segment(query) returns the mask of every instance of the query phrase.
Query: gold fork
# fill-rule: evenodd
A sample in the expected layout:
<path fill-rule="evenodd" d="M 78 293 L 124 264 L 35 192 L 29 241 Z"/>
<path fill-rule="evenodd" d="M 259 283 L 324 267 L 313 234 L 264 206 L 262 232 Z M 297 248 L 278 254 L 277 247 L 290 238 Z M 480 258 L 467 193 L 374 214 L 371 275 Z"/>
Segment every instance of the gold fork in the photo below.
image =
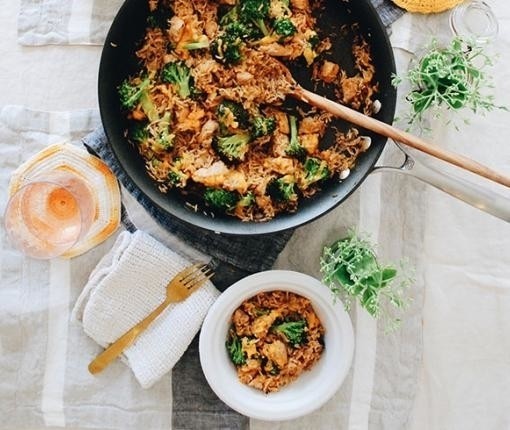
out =
<path fill-rule="evenodd" d="M 166 296 L 164 301 L 153 311 L 145 318 L 110 345 L 89 364 L 88 369 L 90 373 L 95 374 L 100 372 L 105 368 L 127 348 L 134 342 L 137 338 L 167 307 L 171 303 L 179 302 L 183 301 L 204 284 L 209 279 L 214 275 L 213 271 L 207 264 L 197 263 L 179 272 L 168 284 L 166 288 Z"/>

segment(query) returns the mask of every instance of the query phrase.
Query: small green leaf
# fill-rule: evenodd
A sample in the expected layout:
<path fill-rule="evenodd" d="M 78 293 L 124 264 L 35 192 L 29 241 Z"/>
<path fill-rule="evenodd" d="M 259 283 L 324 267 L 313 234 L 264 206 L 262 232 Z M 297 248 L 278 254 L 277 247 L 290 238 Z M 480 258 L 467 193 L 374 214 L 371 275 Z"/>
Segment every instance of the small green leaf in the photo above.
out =
<path fill-rule="evenodd" d="M 383 282 L 387 282 L 391 280 L 397 276 L 397 271 L 395 268 L 391 267 L 387 267 L 382 270 L 382 280 Z"/>

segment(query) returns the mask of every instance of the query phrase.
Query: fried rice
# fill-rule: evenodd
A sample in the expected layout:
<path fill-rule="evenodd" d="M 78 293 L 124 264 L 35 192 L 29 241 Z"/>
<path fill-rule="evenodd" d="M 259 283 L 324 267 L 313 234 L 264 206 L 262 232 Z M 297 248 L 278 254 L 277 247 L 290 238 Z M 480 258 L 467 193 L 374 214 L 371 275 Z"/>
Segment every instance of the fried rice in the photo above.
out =
<path fill-rule="evenodd" d="M 236 366 L 239 380 L 245 384 L 268 393 L 277 391 L 297 378 L 305 371 L 310 369 L 319 360 L 324 349 L 324 329 L 309 300 L 299 295 L 284 291 L 262 292 L 243 302 L 234 312 L 231 319 L 231 327 L 228 334 L 226 345 L 232 360 Z"/>
<path fill-rule="evenodd" d="M 335 131 L 334 144 L 324 147 L 322 141 L 332 122 L 331 115 L 313 110 L 288 112 L 282 105 L 293 84 L 292 78 L 279 61 L 302 62 L 313 69 L 313 79 L 334 87 L 339 100 L 366 113 L 372 113 L 377 89 L 369 45 L 361 38 L 352 46 L 356 73 L 350 76 L 336 64 L 321 57 L 331 46 L 329 39 L 317 40 L 315 10 L 307 0 L 292 0 L 284 12 L 277 10 L 281 1 L 271 0 L 268 22 L 275 22 L 278 13 L 284 13 L 294 26 L 296 32 L 290 37 L 280 38 L 272 30 L 269 35 L 243 43 L 241 47 L 242 60 L 233 65 L 220 62 L 209 47 L 225 33 L 221 17 L 240 4 L 234 0 L 211 1 L 205 0 L 149 0 L 150 11 L 165 17 L 161 26 L 148 24 L 142 44 L 136 52 L 141 70 L 126 81 L 128 85 L 144 87 L 144 96 L 125 111 L 131 126 L 126 132 L 126 138 L 135 145 L 144 160 L 147 171 L 164 194 L 172 189 L 179 190 L 187 201 L 193 200 L 203 206 L 211 203 L 203 198 L 204 190 L 222 190 L 234 196 L 230 203 L 222 208 L 223 212 L 245 221 L 267 221 L 282 212 L 292 212 L 298 209 L 300 200 L 314 195 L 326 180 L 343 178 L 367 146 L 366 141 L 354 127 L 343 132 Z M 237 103 L 247 112 L 252 124 L 255 117 L 274 119 L 275 129 L 265 135 L 255 137 L 250 134 L 250 142 L 242 156 L 234 160 L 226 158 L 216 147 L 217 137 L 244 133 L 249 135 L 252 125 L 241 125 L 234 116 L 219 119 L 218 108 L 225 101 Z M 162 79 L 162 71 L 168 64 L 181 64 L 189 71 L 192 94 L 183 98 L 177 86 Z M 297 117 L 297 139 L 301 151 L 297 155 L 288 150 L 292 137 L 291 117 Z M 273 192 L 275 183 L 287 187 L 284 197 Z M 205 49 L 187 49 L 190 42 L 204 44 Z M 145 128 L 142 137 L 135 137 L 133 130 L 136 126 Z M 324 173 L 315 177 L 310 174 L 310 166 Z"/>

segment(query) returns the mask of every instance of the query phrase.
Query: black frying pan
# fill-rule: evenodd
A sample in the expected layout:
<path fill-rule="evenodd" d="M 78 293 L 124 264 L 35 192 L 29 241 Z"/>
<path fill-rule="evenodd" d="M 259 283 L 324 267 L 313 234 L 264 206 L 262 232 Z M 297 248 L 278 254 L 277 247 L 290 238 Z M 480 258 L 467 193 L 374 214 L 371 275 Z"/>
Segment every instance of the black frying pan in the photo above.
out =
<path fill-rule="evenodd" d="M 243 222 L 233 217 L 210 217 L 201 212 L 190 211 L 185 205 L 183 197 L 176 192 L 161 193 L 152 179 L 147 175 L 142 158 L 135 147 L 129 143 L 123 135 L 128 123 L 121 113 L 117 90 L 118 85 L 128 76 L 136 73 L 138 65 L 134 53 L 143 37 L 149 12 L 146 0 L 126 0 L 114 20 L 107 36 L 101 58 L 99 74 L 99 103 L 102 121 L 112 149 L 124 171 L 148 198 L 164 211 L 188 223 L 213 231 L 242 235 L 264 234 L 296 227 L 323 215 L 341 203 L 355 190 L 373 169 L 386 143 L 386 138 L 362 130 L 363 134 L 372 137 L 372 146 L 359 157 L 355 167 L 343 182 L 331 181 L 322 187 L 322 191 L 311 198 L 301 200 L 298 210 L 291 214 L 282 214 L 267 222 Z M 396 92 L 390 81 L 395 69 L 393 53 L 387 34 L 370 0 L 325 0 L 324 4 L 325 9 L 316 25 L 321 37 L 328 34 L 334 44 L 330 57 L 348 72 L 353 70 L 351 47 L 353 38 L 361 34 L 370 45 L 376 69 L 376 79 L 379 84 L 378 98 L 383 106 L 375 117 L 389 124 L 393 121 L 396 102 Z M 320 88 L 313 89 L 309 71 L 304 67 L 293 67 L 291 71 L 296 80 L 304 87 L 325 96 L 334 97 Z M 347 124 L 337 123 L 338 128 L 346 128 Z M 332 139 L 333 135 L 326 134 L 325 139 Z M 351 29 L 353 22 L 358 24 L 355 29 Z"/>

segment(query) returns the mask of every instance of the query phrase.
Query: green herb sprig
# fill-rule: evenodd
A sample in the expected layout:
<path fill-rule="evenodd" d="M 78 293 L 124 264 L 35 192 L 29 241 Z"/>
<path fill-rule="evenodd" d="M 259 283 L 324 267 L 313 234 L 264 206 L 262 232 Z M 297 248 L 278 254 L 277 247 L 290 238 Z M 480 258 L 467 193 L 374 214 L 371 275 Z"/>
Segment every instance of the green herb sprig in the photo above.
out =
<path fill-rule="evenodd" d="M 399 326 L 401 320 L 395 314 L 395 310 L 400 311 L 406 308 L 410 301 L 404 294 L 413 281 L 406 273 L 405 262 L 400 263 L 402 275 L 398 276 L 397 268 L 391 265 L 385 266 L 380 265 L 377 259 L 374 245 L 365 237 L 351 230 L 346 238 L 335 242 L 330 246 L 325 246 L 320 262 L 320 270 L 323 276 L 322 280 L 331 290 L 336 298 L 340 298 L 348 311 L 353 301 L 357 301 L 372 317 L 384 320 L 387 330 L 391 331 Z"/>
<path fill-rule="evenodd" d="M 409 124 L 417 124 L 422 125 L 424 112 L 440 108 L 456 111 L 467 108 L 476 113 L 483 111 L 487 112 L 497 108 L 507 110 L 506 107 L 496 105 L 492 94 L 487 94 L 487 90 L 493 88 L 490 76 L 486 73 L 485 68 L 493 65 L 493 60 L 484 51 L 484 46 L 473 42 L 467 42 L 460 38 L 454 38 L 449 45 L 442 47 L 436 40 L 432 41 L 426 52 L 417 63 L 401 76 L 393 76 L 392 83 L 395 87 L 407 80 L 411 87 L 410 92 L 406 95 L 406 99 L 411 105 L 411 111 L 407 118 Z"/>

